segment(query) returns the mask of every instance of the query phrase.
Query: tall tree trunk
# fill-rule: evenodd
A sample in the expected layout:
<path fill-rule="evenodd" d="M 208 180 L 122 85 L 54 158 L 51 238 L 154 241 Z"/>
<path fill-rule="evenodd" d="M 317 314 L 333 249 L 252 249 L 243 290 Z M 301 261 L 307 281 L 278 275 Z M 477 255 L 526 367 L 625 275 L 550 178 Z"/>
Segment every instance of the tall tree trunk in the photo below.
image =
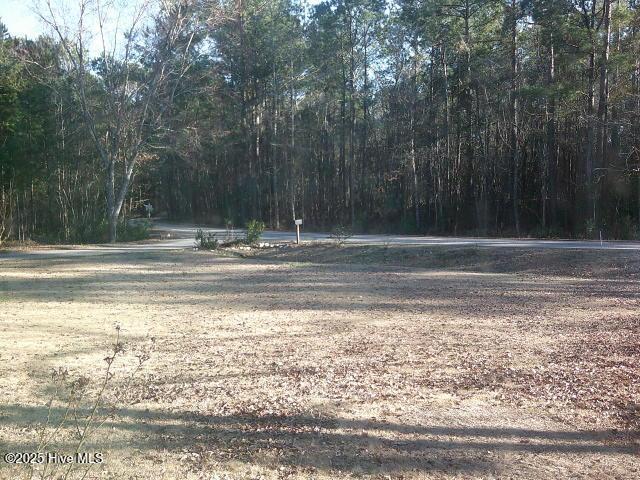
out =
<path fill-rule="evenodd" d="M 411 137 L 410 142 L 410 158 L 413 182 L 413 203 L 415 216 L 416 228 L 419 232 L 421 226 L 419 200 L 420 189 L 419 191 L 419 183 L 416 158 L 415 143 L 415 118 L 414 105 L 411 106 L 410 133 Z"/>
<path fill-rule="evenodd" d="M 107 167 L 106 184 L 105 186 L 106 194 L 108 229 L 109 242 L 114 244 L 117 240 L 117 224 L 118 216 L 116 212 L 115 185 L 115 161 L 109 158 Z"/>
<path fill-rule="evenodd" d="M 354 27 L 354 17 L 350 16 L 349 30 L 350 46 L 349 92 L 350 113 L 349 118 L 350 121 L 349 126 L 349 192 L 350 216 L 352 228 L 355 227 L 356 218 L 355 217 L 355 163 L 356 159 L 354 142 L 355 136 L 356 109 L 355 98 L 355 71 L 356 67 L 355 62 L 355 53 L 357 31 Z"/>
<path fill-rule="evenodd" d="M 557 215 L 557 155 L 556 132 L 556 116 L 555 81 L 555 54 L 554 37 L 552 32 L 550 39 L 549 56 L 548 88 L 550 92 L 550 97 L 548 103 L 548 111 L 546 151 L 547 157 L 546 161 L 547 169 L 547 175 L 550 218 L 550 224 L 555 226 Z M 544 203 L 547 198 L 543 198 Z"/>
<path fill-rule="evenodd" d="M 416 106 L 416 101 L 418 96 L 417 85 L 417 45 L 414 44 L 413 48 L 412 77 L 411 83 L 412 87 L 410 105 L 410 154 L 413 182 L 413 200 L 416 226 L 416 230 L 420 231 L 421 227 L 420 208 L 420 196 L 419 179 L 417 165 L 415 143 L 416 130 L 415 126 Z"/>
<path fill-rule="evenodd" d="M 342 198 L 344 207 L 348 207 L 348 178 L 346 162 L 346 137 L 347 125 L 346 121 L 347 95 L 347 78 L 345 60 L 345 52 L 344 43 L 341 37 L 341 92 L 340 115 L 341 122 L 340 129 L 340 168 L 342 184 Z"/>
<path fill-rule="evenodd" d="M 294 86 L 293 80 L 291 81 L 289 90 L 290 104 L 290 147 L 289 170 L 289 177 L 287 180 L 290 184 L 290 201 L 292 220 L 295 220 L 296 215 L 295 210 L 295 183 L 294 178 L 296 154 L 295 149 L 296 145 L 295 140 L 296 123 L 295 116 L 297 104 L 295 97 Z M 291 70 L 293 73 L 293 63 L 291 60 Z"/>
<path fill-rule="evenodd" d="M 598 120 L 598 131 L 596 148 L 597 153 L 594 167 L 598 172 L 605 167 L 607 152 L 608 136 L 607 132 L 608 100 L 608 67 L 610 52 L 611 14 L 611 0 L 604 0 L 603 11 L 603 27 L 604 31 L 601 57 L 600 62 L 599 96 L 597 116 Z M 594 210 L 593 215 L 594 221 L 597 217 L 596 209 L 599 196 L 595 185 L 593 191 L 593 206 Z"/>
<path fill-rule="evenodd" d="M 594 138 L 595 132 L 595 121 L 594 117 L 595 101 L 595 80 L 596 58 L 596 19 L 596 1 L 594 0 L 591 5 L 591 12 L 589 16 L 585 21 L 589 30 L 590 38 L 589 66 L 588 75 L 587 108 L 587 133 L 586 172 L 586 176 L 588 207 L 589 217 L 590 221 L 595 222 L 594 172 L 595 142 Z"/>
<path fill-rule="evenodd" d="M 518 68 L 517 49 L 517 21 L 518 17 L 517 12 L 517 0 L 511 0 L 511 9 L 510 13 L 511 29 L 511 75 L 510 98 L 511 127 L 510 142 L 512 169 L 512 193 L 514 226 L 518 237 L 520 233 L 519 198 L 519 178 L 520 174 L 519 167 L 519 155 L 517 142 L 518 132 L 518 114 L 517 81 Z"/>
<path fill-rule="evenodd" d="M 276 147 L 276 143 L 278 139 L 278 118 L 279 114 L 278 103 L 278 96 L 276 92 L 274 103 L 274 112 L 272 121 L 273 127 L 273 139 L 271 143 L 273 144 L 272 151 L 272 165 L 273 171 L 272 176 L 273 206 L 275 221 L 275 228 L 279 230 L 280 226 L 279 199 L 278 168 L 279 168 L 277 158 L 278 152 Z M 275 78 L 275 71 L 274 76 Z"/>

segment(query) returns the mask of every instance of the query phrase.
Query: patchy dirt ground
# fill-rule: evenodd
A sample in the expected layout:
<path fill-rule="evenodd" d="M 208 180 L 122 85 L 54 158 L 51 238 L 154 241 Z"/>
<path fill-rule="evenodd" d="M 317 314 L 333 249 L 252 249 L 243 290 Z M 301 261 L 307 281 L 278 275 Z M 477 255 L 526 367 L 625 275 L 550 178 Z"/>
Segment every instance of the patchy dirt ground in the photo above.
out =
<path fill-rule="evenodd" d="M 105 463 L 93 466 L 86 478 L 176 479 L 499 478 L 573 478 L 632 479 L 640 477 L 640 260 L 631 253 L 533 252 L 495 253 L 473 249 L 398 252 L 324 246 L 315 250 L 291 249 L 244 259 L 199 252 L 162 252 L 88 255 L 75 257 L 0 259 L 0 452 L 34 450 L 49 415 L 47 451 L 70 452 L 77 444 L 76 423 L 82 427 L 103 378 L 115 324 L 119 324 L 126 351 L 115 360 L 104 403 L 117 402 L 115 417 L 102 408 L 96 412 L 102 426 L 90 435 L 83 450 L 104 452 Z M 70 380 L 83 375 L 90 378 L 89 392 L 65 427 L 54 428 L 65 415 L 65 392 L 54 389 L 50 371 L 66 367 Z M 18 478 L 29 471 L 0 462 L 0 478 Z M 152 347 L 150 359 L 136 372 L 137 356 Z M 86 467 L 77 467 L 71 478 L 81 478 Z M 55 475 L 66 471 L 61 466 L 48 468 Z"/>

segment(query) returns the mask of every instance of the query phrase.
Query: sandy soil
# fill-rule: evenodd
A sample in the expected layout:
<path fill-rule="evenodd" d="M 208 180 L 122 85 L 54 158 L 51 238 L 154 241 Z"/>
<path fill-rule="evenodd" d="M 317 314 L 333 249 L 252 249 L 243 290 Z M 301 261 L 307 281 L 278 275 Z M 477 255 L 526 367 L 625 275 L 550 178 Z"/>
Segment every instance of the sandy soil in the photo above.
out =
<path fill-rule="evenodd" d="M 431 264 L 415 260 L 358 262 L 360 251 L 346 258 L 344 250 L 327 247 L 313 257 L 299 250 L 245 259 L 198 252 L 93 255 L 73 258 L 0 259 L 0 451 L 34 451 L 48 414 L 47 401 L 53 400 L 47 433 L 52 439 L 47 451 L 69 452 L 77 443 L 76 421 L 81 427 L 101 383 L 116 324 L 120 325 L 126 352 L 116 358 L 104 402 L 118 404 L 115 417 L 99 408 L 100 428 L 90 434 L 84 450 L 104 452 L 106 462 L 92 467 L 86 478 L 176 479 L 383 478 L 576 478 L 627 479 L 640 478 L 640 293 L 636 258 L 629 254 L 538 254 L 512 262 L 463 252 L 440 254 Z M 65 414 L 65 392 L 53 389 L 52 368 L 67 368 L 70 381 L 82 375 L 90 377 L 89 392 L 77 409 L 78 417 L 56 432 L 54 427 Z M 27 470 L 0 462 L 0 478 L 25 478 Z M 136 372 L 137 354 L 152 348 L 150 359 Z M 69 478 L 80 478 L 86 471 L 78 466 Z M 50 468 L 55 476 L 65 470 Z"/>

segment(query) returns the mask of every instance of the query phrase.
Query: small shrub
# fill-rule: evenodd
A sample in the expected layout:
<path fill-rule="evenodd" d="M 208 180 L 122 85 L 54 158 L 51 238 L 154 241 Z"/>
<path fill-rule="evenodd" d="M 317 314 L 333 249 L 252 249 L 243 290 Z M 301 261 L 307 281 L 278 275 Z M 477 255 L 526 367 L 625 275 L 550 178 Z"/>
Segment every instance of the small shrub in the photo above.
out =
<path fill-rule="evenodd" d="M 126 355 L 125 347 L 120 338 L 120 327 L 116 326 L 115 342 L 104 360 L 106 364 L 102 371 L 92 376 L 73 376 L 67 367 L 61 366 L 53 369 L 51 375 L 51 395 L 47 403 L 46 416 L 38 429 L 37 458 L 43 458 L 51 451 L 66 455 L 83 454 L 92 457 L 92 453 L 86 451 L 86 445 L 103 427 L 107 421 L 113 421 L 121 405 L 125 403 L 134 391 L 134 380 L 151 356 L 153 344 L 136 349 L 131 352 L 138 360 L 132 367 L 131 373 L 124 376 L 113 366 Z M 49 470 L 46 463 L 36 462 L 21 465 L 28 478 L 37 478 L 43 480 L 69 480 L 73 478 L 87 478 L 92 465 L 84 466 L 73 462 L 61 469 L 54 468 Z M 69 438 L 75 439 L 69 444 Z"/>
<path fill-rule="evenodd" d="M 234 221 L 230 218 L 226 218 L 224 221 L 226 231 L 225 234 L 225 239 L 224 237 L 225 242 L 229 242 L 236 239 L 235 238 L 236 234 L 235 233 L 235 225 Z"/>
<path fill-rule="evenodd" d="M 259 241 L 265 229 L 265 225 L 264 222 L 257 220 L 250 220 L 246 226 L 246 233 L 245 242 L 248 244 L 253 244 Z"/>
<path fill-rule="evenodd" d="M 0 194 L 0 245 L 2 245 L 3 241 L 11 237 L 12 229 L 12 222 L 13 218 L 12 207 L 12 200 L 13 196 L 10 190 L 9 195 L 5 196 L 5 192 L 3 188 L 1 196 Z"/>
<path fill-rule="evenodd" d="M 344 245 L 345 241 L 352 237 L 353 235 L 352 231 L 348 227 L 341 225 L 334 227 L 329 237 L 334 240 L 338 245 Z"/>
<path fill-rule="evenodd" d="M 148 219 L 143 219 L 139 220 L 126 222 L 124 220 L 118 223 L 117 237 L 118 241 L 126 242 L 131 241 L 138 241 L 148 239 L 150 235 L 151 223 Z"/>
<path fill-rule="evenodd" d="M 637 239 L 638 233 L 638 226 L 634 223 L 633 218 L 629 215 L 624 215 L 616 222 L 615 227 L 613 233 L 613 237 L 617 239 L 629 239 L 633 240 Z"/>
<path fill-rule="evenodd" d="M 548 228 L 543 225 L 537 225 L 536 227 L 531 230 L 530 235 L 531 237 L 536 238 L 545 238 L 549 237 L 549 232 Z"/>
<path fill-rule="evenodd" d="M 108 241 L 109 237 L 108 233 L 109 227 L 108 222 L 103 216 L 97 216 L 83 219 L 76 219 L 64 228 L 56 232 L 40 235 L 36 238 L 40 241 L 47 243 L 77 243 L 81 244 L 104 243 Z M 117 242 L 124 242 L 137 241 L 149 239 L 152 224 L 148 219 L 139 219 L 131 220 L 119 219 L 117 226 Z"/>
<path fill-rule="evenodd" d="M 590 239 L 591 239 L 595 238 L 596 232 L 596 226 L 595 222 L 591 219 L 590 219 L 585 222 L 584 233 L 585 231 L 585 238 Z"/>
<path fill-rule="evenodd" d="M 79 218 L 73 219 L 59 234 L 60 240 L 64 243 L 77 243 L 81 244 L 102 243 L 108 241 L 108 222 L 102 215 L 98 215 L 83 219 Z M 121 226 L 119 232 L 123 229 Z M 53 238 L 44 240 L 53 240 Z"/>
<path fill-rule="evenodd" d="M 216 234 L 212 232 L 206 232 L 202 229 L 198 229 L 195 237 L 196 243 L 196 247 L 208 250 L 213 250 L 217 249 L 219 245 L 219 241 L 216 237 Z"/>

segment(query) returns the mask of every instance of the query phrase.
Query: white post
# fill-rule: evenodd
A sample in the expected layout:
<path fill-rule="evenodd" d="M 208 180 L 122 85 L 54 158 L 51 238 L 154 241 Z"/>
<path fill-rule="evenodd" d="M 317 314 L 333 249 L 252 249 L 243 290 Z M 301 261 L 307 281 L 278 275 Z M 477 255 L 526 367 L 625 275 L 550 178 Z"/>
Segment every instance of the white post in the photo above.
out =
<path fill-rule="evenodd" d="M 300 227 L 302 224 L 302 219 L 295 219 L 296 231 L 296 243 L 299 244 L 300 244 Z"/>

